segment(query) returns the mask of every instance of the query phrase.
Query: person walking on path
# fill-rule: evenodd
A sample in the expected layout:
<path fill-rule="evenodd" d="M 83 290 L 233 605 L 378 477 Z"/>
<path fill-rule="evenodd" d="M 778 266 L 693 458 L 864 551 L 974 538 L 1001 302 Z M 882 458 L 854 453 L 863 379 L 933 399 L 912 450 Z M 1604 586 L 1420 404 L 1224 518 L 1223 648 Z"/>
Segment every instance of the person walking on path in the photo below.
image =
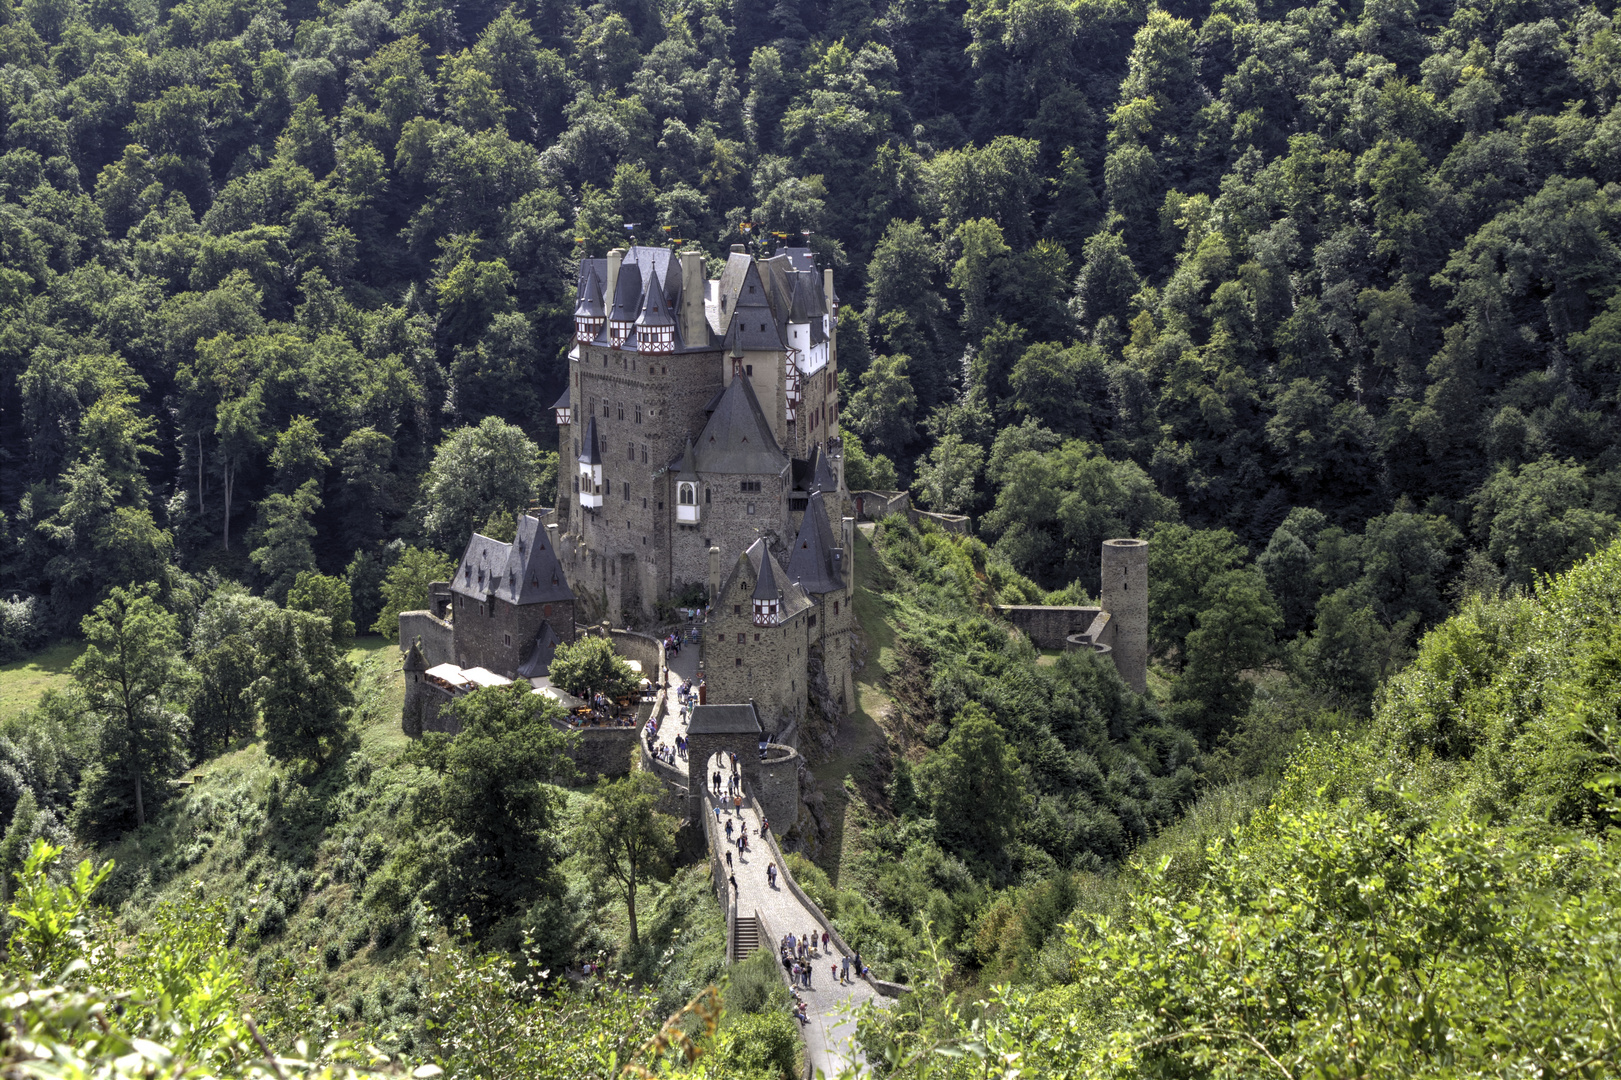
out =
<path fill-rule="evenodd" d="M 769 886 L 774 890 L 777 889 L 777 872 L 774 863 L 767 865 L 767 874 Z"/>
<path fill-rule="evenodd" d="M 830 938 L 828 933 L 825 929 L 821 936 L 822 950 L 825 954 L 828 950 Z"/>
<path fill-rule="evenodd" d="M 813 965 L 807 964 L 804 971 L 806 989 L 813 989 L 812 982 Z"/>
<path fill-rule="evenodd" d="M 734 823 L 731 819 L 726 822 L 725 831 L 729 842 L 733 838 L 734 830 Z"/>
<path fill-rule="evenodd" d="M 732 869 L 733 861 L 731 853 L 729 849 L 725 854 L 726 863 L 729 871 Z"/>
<path fill-rule="evenodd" d="M 729 875 L 729 881 L 734 893 L 734 897 L 737 895 L 738 885 L 735 875 Z"/>
<path fill-rule="evenodd" d="M 841 973 L 840 980 L 842 984 L 848 984 L 849 980 L 850 962 L 850 957 L 846 954 L 842 959 Z"/>

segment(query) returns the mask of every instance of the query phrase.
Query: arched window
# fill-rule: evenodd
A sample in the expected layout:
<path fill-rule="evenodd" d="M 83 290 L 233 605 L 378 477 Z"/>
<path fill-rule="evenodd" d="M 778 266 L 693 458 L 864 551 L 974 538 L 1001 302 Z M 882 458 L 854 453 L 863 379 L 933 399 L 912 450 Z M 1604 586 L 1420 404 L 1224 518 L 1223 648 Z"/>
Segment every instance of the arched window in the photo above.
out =
<path fill-rule="evenodd" d="M 695 485 L 690 483 L 681 483 L 679 486 L 679 502 L 684 505 L 694 505 L 696 500 L 695 497 Z"/>

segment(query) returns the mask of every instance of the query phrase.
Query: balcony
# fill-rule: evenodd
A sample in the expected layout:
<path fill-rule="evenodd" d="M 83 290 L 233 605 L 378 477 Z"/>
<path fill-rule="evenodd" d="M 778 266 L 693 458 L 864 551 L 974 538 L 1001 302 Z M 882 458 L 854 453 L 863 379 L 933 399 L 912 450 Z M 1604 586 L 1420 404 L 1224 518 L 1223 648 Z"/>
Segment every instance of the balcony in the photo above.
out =
<path fill-rule="evenodd" d="M 692 504 L 678 504 L 676 508 L 677 514 L 677 524 L 697 525 L 700 520 L 700 506 Z"/>

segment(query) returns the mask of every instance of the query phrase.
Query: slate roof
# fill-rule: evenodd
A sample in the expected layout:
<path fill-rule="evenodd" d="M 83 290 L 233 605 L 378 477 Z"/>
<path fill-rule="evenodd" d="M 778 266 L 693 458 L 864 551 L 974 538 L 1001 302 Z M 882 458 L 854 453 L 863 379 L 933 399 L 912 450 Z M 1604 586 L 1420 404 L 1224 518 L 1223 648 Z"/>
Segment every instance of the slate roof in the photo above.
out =
<path fill-rule="evenodd" d="M 637 325 L 658 326 L 674 326 L 674 321 L 670 315 L 665 296 L 663 286 L 655 270 L 644 293 L 643 305 L 637 321 Z"/>
<path fill-rule="evenodd" d="M 575 310 L 576 317 L 602 318 L 606 316 L 603 294 L 603 281 L 595 264 L 582 267 L 582 283 L 579 289 L 579 298 Z M 589 260 L 591 264 L 597 260 Z"/>
<path fill-rule="evenodd" d="M 509 544 L 475 533 L 472 537 L 453 576 L 451 584 L 453 592 L 481 601 L 495 591 L 498 579 L 505 575 Z"/>
<path fill-rule="evenodd" d="M 749 380 L 745 377 L 733 378 L 721 395 L 695 446 L 697 471 L 708 474 L 779 475 L 788 463 L 788 458 L 778 445 Z"/>
<path fill-rule="evenodd" d="M 619 322 L 634 322 L 638 316 L 641 305 L 642 287 L 642 278 L 639 268 L 631 263 L 622 263 L 619 270 L 609 320 Z"/>
<path fill-rule="evenodd" d="M 756 540 L 739 557 L 727 581 L 726 590 L 730 591 L 733 579 L 740 573 L 751 573 L 756 581 L 768 576 L 774 584 L 779 598 L 779 618 L 783 623 L 813 608 L 813 603 L 803 588 L 793 582 L 790 575 L 778 564 L 770 553 L 765 540 L 761 538 Z"/>
<path fill-rule="evenodd" d="M 413 641 L 406 655 L 404 662 L 404 672 L 426 672 L 428 666 L 416 642 Z"/>
<path fill-rule="evenodd" d="M 525 514 L 518 519 L 514 544 L 510 545 L 506 577 L 502 586 L 496 590 L 497 596 L 516 604 L 549 603 L 575 599 L 563 569 L 552 547 L 550 534 L 538 518 Z"/>
<path fill-rule="evenodd" d="M 553 410 L 568 408 L 571 406 L 571 390 L 566 386 L 558 400 L 552 406 Z"/>
<path fill-rule="evenodd" d="M 776 580 L 774 568 L 775 559 L 763 558 L 759 566 L 759 575 L 754 589 L 751 595 L 752 600 L 779 600 L 782 594 Z"/>
<path fill-rule="evenodd" d="M 450 584 L 453 591 L 482 602 L 491 595 L 514 604 L 550 603 L 575 599 L 564 571 L 551 548 L 550 538 L 539 519 L 526 514 L 519 518 L 514 542 L 510 544 L 474 533 Z"/>
<path fill-rule="evenodd" d="M 680 322 L 674 316 L 682 305 L 683 283 L 678 256 L 670 248 L 631 246 L 621 260 L 613 296 L 599 298 L 599 303 L 610 310 L 595 341 L 607 344 L 607 320 L 659 325 L 675 325 L 677 351 L 713 349 L 714 344 L 706 328 L 701 341 L 685 342 Z M 582 317 L 604 318 L 604 311 L 592 306 L 593 288 L 606 292 L 607 260 L 603 258 L 581 259 L 576 291 L 577 299 L 576 314 Z M 651 321 L 646 318 L 650 306 L 653 310 Z"/>
<path fill-rule="evenodd" d="M 548 675 L 550 663 L 561 640 L 548 622 L 541 627 L 529 656 L 517 670 L 518 677 L 529 679 L 544 677 Z"/>
<path fill-rule="evenodd" d="M 582 450 L 577 461 L 581 464 L 601 466 L 602 462 L 601 452 L 593 415 L 587 419 Z"/>
<path fill-rule="evenodd" d="M 819 443 L 812 450 L 812 466 L 808 490 L 819 492 L 837 490 L 837 482 L 829 461 L 827 452 L 823 444 Z"/>
<path fill-rule="evenodd" d="M 770 304 L 765 282 L 761 277 L 758 264 L 751 262 L 745 271 L 728 326 L 728 335 L 735 332 L 737 345 L 747 351 L 781 351 L 787 347 L 779 317 Z"/>
<path fill-rule="evenodd" d="M 687 731 L 687 735 L 718 734 L 764 734 L 755 705 L 751 702 L 742 704 L 712 704 L 698 705 L 693 708 Z"/>
<path fill-rule="evenodd" d="M 842 567 L 833 559 L 837 544 L 827 517 L 823 494 L 819 491 L 810 496 L 800 530 L 789 556 L 787 571 L 789 578 L 808 594 L 823 594 L 844 590 Z"/>

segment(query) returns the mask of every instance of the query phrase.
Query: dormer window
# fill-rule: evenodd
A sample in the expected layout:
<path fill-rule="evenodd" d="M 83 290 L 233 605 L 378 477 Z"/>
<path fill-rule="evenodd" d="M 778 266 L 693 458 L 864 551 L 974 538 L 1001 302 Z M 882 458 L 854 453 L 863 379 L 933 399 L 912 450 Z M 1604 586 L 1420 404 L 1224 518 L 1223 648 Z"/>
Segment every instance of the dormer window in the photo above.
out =
<path fill-rule="evenodd" d="M 753 623 L 757 626 L 775 626 L 779 624 L 779 600 L 756 599 L 752 601 L 753 607 Z"/>
<path fill-rule="evenodd" d="M 630 320 L 613 319 L 608 322 L 609 333 L 609 343 L 614 349 L 622 348 L 631 339 L 634 329 L 634 322 Z"/>
<path fill-rule="evenodd" d="M 588 344 L 594 341 L 599 336 L 605 320 L 591 317 L 576 316 L 576 339 L 579 344 Z"/>
<path fill-rule="evenodd" d="M 556 423 L 560 426 L 572 425 L 572 409 L 568 406 L 563 406 L 555 409 Z"/>

